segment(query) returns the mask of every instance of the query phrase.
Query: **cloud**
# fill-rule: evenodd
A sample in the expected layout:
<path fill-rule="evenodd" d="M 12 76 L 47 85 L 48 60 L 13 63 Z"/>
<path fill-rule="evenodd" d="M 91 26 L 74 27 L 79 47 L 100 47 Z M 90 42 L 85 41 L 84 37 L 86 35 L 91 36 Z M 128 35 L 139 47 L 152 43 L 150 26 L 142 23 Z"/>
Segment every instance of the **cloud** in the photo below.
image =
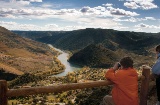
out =
<path fill-rule="evenodd" d="M 53 23 L 40 26 L 39 25 L 29 24 L 24 24 L 18 23 L 11 21 L 10 22 L 0 21 L 1 26 L 5 27 L 10 30 L 22 30 L 29 31 L 27 30 L 40 31 L 48 31 L 46 30 L 51 31 L 58 31 L 62 30 L 64 31 L 73 30 L 89 28 L 97 28 L 110 29 L 117 26 L 118 27 L 122 27 L 121 24 L 118 23 L 110 19 L 102 19 L 104 18 L 98 19 L 94 17 L 91 19 L 82 17 L 72 18 L 74 17 L 65 16 L 67 17 L 63 17 L 62 19 L 66 19 L 72 22 L 77 22 L 77 24 L 73 25 L 64 25 L 63 23 L 63 27 L 61 24 L 61 26 Z"/>
<path fill-rule="evenodd" d="M 108 6 L 110 7 L 105 8 L 100 6 L 98 7 L 91 8 L 87 6 L 88 7 L 82 7 L 84 8 L 80 9 L 81 12 L 87 14 L 87 13 L 90 14 L 94 14 L 101 15 L 103 17 L 104 14 L 104 17 L 109 16 L 109 17 L 112 16 L 136 16 L 140 15 L 135 12 L 127 11 L 123 9 L 115 8 Z"/>
<path fill-rule="evenodd" d="M 108 7 L 112 7 L 114 5 L 110 3 L 106 3 L 108 4 L 101 4 L 104 6 Z"/>
<path fill-rule="evenodd" d="M 27 6 L 31 4 L 33 2 L 42 2 L 42 0 L 9 0 L 9 2 L 5 1 L 0 1 L 1 4 L 5 4 L 6 6 L 6 4 L 11 6 L 9 7 L 14 7 L 22 5 L 23 6 Z"/>
<path fill-rule="evenodd" d="M 45 27 L 50 28 L 57 28 L 59 26 L 56 24 L 48 24 L 46 25 L 45 26 Z"/>
<path fill-rule="evenodd" d="M 153 0 L 144 0 L 146 1 L 142 0 L 128 0 L 128 1 L 124 3 L 124 6 L 128 7 L 126 8 L 136 9 L 140 9 L 147 10 L 157 8 L 159 7 L 153 3 Z"/>
<path fill-rule="evenodd" d="M 90 8 L 89 6 L 85 7 L 84 7 L 81 9 L 79 10 L 83 13 L 92 13 L 96 10 L 94 8 Z"/>
<path fill-rule="evenodd" d="M 17 23 L 15 22 L 11 22 L 13 21 L 8 22 L 0 21 L 0 24 L 3 25 L 17 25 Z"/>
<path fill-rule="evenodd" d="M 149 28 L 150 26 L 146 24 L 141 23 L 137 25 L 134 27 L 143 28 Z"/>
<path fill-rule="evenodd" d="M 48 8 L 53 6 L 50 4 L 42 4 L 41 7 Z"/>
<path fill-rule="evenodd" d="M 124 5 L 125 6 L 128 8 L 134 9 L 138 9 L 140 6 L 136 4 L 138 3 L 134 2 L 125 2 Z"/>
<path fill-rule="evenodd" d="M 112 29 L 114 28 L 120 30 L 128 29 L 128 27 L 126 27 L 121 24 L 119 24 L 119 21 L 130 21 L 134 22 L 139 21 L 141 20 L 137 18 L 132 18 L 138 16 L 139 16 L 139 14 L 135 12 L 129 11 L 123 9 L 111 7 L 114 5 L 112 4 L 104 4 L 101 6 L 92 7 L 86 6 L 81 8 L 71 9 L 56 9 L 52 8 L 50 4 L 42 4 L 40 3 L 41 7 L 39 6 L 27 5 L 17 4 L 17 8 L 15 7 L 9 6 L 12 4 L 13 6 L 13 3 L 8 4 L 6 2 L 6 5 L 1 8 L 0 9 L 0 18 L 13 18 L 17 20 L 20 19 L 19 21 L 22 21 L 28 19 L 37 19 L 37 21 L 30 24 L 23 24 L 17 23 L 14 25 L 7 25 L 10 23 L 3 22 L 3 26 L 11 30 L 48 30 L 52 31 L 61 30 L 72 30 L 76 29 L 93 28 L 103 28 Z M 38 25 L 38 21 L 42 21 L 44 19 L 49 19 L 53 21 L 46 25 L 44 21 L 41 26 Z M 32 3 L 30 2 L 41 2 L 41 0 L 24 0 L 26 1 Z M 58 21 L 62 21 L 64 25 L 58 25 Z M 149 17 L 145 18 L 148 19 L 152 20 L 155 18 Z M 53 23 L 57 21 L 57 24 Z M 68 25 L 69 22 L 72 25 Z M 112 20 L 114 19 L 112 18 L 116 19 L 118 20 Z"/>
<path fill-rule="evenodd" d="M 32 5 L 19 8 L 18 9 L 19 5 L 18 4 L 16 9 L 14 6 L 14 8 L 11 6 L 10 8 L 11 3 L 13 5 L 11 2 L 15 2 L 20 3 L 24 5 L 29 5 L 30 2 L 42 2 L 42 0 L 21 0 L 20 1 L 12 0 L 10 1 L 10 5 L 4 2 L 2 3 L 6 5 L 0 9 L 0 17 L 7 18 L 31 18 L 29 19 L 35 18 L 39 19 L 54 18 L 61 18 L 61 15 L 66 15 L 70 16 L 81 17 L 83 16 L 89 18 L 88 16 L 93 17 L 101 18 L 112 17 L 118 16 L 119 17 L 132 16 L 136 16 L 140 15 L 135 12 L 127 11 L 123 9 L 115 8 L 112 7 L 113 4 L 108 4 L 110 3 L 104 4 L 103 4 L 104 6 L 91 7 L 87 6 L 83 7 L 80 9 L 55 9 L 51 8 L 50 9 L 51 5 L 43 5 L 42 3 L 41 7 L 32 7 Z M 65 18 L 64 20 L 66 20 Z"/>
<path fill-rule="evenodd" d="M 160 29 L 160 26 L 153 25 L 149 25 L 142 23 L 139 24 L 134 26 L 137 28 L 145 28 L 156 29 Z"/>
<path fill-rule="evenodd" d="M 153 17 L 145 17 L 146 20 L 157 20 Z"/>
<path fill-rule="evenodd" d="M 13 3 L 18 2 L 42 2 L 42 0 L 8 0 Z"/>
<path fill-rule="evenodd" d="M 42 0 L 0 0 L 1 8 L 18 8 L 16 9 L 21 8 L 28 7 L 28 8 L 32 6 L 32 4 L 31 6 L 32 2 L 42 2 Z"/>
<path fill-rule="evenodd" d="M 18 1 L 14 3 L 17 3 L 15 4 L 25 5 L 29 5 L 31 3 L 28 1 Z"/>
<path fill-rule="evenodd" d="M 117 26 L 115 27 L 113 27 L 113 29 L 117 30 L 126 31 L 124 30 L 129 29 L 129 27 Z"/>
<path fill-rule="evenodd" d="M 126 11 L 122 9 L 117 8 L 117 9 L 114 8 L 110 10 L 111 14 L 113 15 L 126 16 L 137 16 L 140 15 L 135 12 L 127 11 Z"/>
<path fill-rule="evenodd" d="M 156 8 L 158 8 L 158 6 L 150 2 L 143 2 L 139 3 L 142 9 L 146 10 Z"/>
<path fill-rule="evenodd" d="M 153 17 L 137 18 L 131 17 L 127 19 L 114 18 L 113 20 L 115 21 L 119 21 L 124 22 L 122 21 L 129 22 L 135 22 L 146 21 L 153 20 L 151 21 L 158 20 Z"/>
<path fill-rule="evenodd" d="M 31 2 L 42 2 L 42 0 L 28 0 Z"/>

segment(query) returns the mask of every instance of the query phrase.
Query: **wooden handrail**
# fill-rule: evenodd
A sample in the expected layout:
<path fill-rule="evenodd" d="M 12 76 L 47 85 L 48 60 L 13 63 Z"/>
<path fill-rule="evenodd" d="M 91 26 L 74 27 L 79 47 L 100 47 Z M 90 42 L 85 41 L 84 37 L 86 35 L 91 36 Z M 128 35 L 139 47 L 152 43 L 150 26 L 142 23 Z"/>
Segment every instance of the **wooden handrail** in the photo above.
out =
<path fill-rule="evenodd" d="M 111 81 L 105 80 L 101 80 L 99 81 L 86 82 L 80 83 L 71 83 L 58 85 L 52 86 L 47 86 L 35 87 L 25 88 L 15 89 L 11 89 L 7 91 L 7 97 L 22 96 L 32 95 L 36 94 L 47 93 L 53 93 L 57 92 L 56 93 L 64 91 L 73 90 L 79 89 L 90 88 L 104 86 L 112 85 L 113 83 Z M 146 78 L 143 75 L 141 76 L 140 77 L 139 75 L 138 80 L 143 80 Z"/>
<path fill-rule="evenodd" d="M 114 84 L 110 81 L 106 80 L 95 81 L 91 82 L 77 83 L 61 84 L 62 85 L 49 86 L 37 87 L 25 88 L 15 89 L 11 89 L 7 90 L 7 82 L 4 80 L 0 80 L 0 105 L 7 105 L 7 101 L 8 97 L 21 96 L 33 95 L 37 94 L 48 93 L 56 93 L 64 91 L 79 89 L 90 88 L 94 87 L 105 86 L 111 85 Z M 147 97 L 146 99 L 148 92 L 149 81 L 150 73 L 150 68 L 143 67 L 142 74 L 142 76 L 139 76 L 139 78 L 142 82 L 141 84 L 140 101 L 140 105 L 147 105 Z M 142 91 L 143 89 L 143 93 Z"/>
<path fill-rule="evenodd" d="M 7 97 L 20 96 L 24 96 L 36 94 L 47 93 L 53 93 L 57 92 L 56 93 L 64 91 L 79 89 L 89 88 L 103 86 L 111 85 L 113 83 L 111 82 L 106 80 L 102 80 L 100 81 L 89 82 L 81 83 L 74 83 L 64 84 L 52 86 L 35 87 L 27 88 L 14 89 L 8 90 L 7 95 Z"/>

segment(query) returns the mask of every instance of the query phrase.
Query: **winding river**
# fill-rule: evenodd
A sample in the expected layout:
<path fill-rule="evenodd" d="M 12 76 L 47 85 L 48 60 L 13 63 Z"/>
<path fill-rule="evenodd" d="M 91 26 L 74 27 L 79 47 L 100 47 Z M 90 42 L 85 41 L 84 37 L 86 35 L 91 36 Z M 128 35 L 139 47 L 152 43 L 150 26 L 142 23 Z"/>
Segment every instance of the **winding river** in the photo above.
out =
<path fill-rule="evenodd" d="M 52 75 L 57 77 L 64 76 L 67 74 L 69 73 L 67 72 L 73 72 L 74 71 L 82 69 L 81 68 L 81 67 L 74 64 L 70 63 L 67 61 L 68 59 L 69 54 L 65 52 L 64 52 L 61 50 L 54 47 L 50 44 L 48 45 L 61 53 L 57 58 L 60 60 L 63 65 L 65 65 L 65 71 L 59 74 L 55 75 Z"/>

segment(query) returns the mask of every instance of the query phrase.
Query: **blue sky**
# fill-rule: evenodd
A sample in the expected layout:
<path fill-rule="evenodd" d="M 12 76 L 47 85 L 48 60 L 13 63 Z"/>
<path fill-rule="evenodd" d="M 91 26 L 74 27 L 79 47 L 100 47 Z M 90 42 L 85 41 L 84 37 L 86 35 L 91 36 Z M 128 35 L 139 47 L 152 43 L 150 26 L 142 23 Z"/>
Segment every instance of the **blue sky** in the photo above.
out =
<path fill-rule="evenodd" d="M 81 29 L 90 28 L 96 28 L 111 29 L 125 31 L 148 32 L 156 33 L 160 31 L 160 0 L 0 0 L 1 7 L 0 10 L 0 25 L 10 30 L 24 30 L 29 31 L 27 30 L 40 31 L 61 31 L 61 30 L 65 31 Z"/>

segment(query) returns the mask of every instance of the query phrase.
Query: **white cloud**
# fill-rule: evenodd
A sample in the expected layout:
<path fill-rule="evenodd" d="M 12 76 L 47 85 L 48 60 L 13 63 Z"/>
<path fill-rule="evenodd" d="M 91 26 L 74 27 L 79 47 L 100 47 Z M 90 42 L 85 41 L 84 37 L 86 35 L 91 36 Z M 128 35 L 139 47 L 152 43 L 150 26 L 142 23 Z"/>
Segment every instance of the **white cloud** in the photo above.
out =
<path fill-rule="evenodd" d="M 153 17 L 145 17 L 146 20 L 157 20 Z"/>
<path fill-rule="evenodd" d="M 124 31 L 128 29 L 129 29 L 129 27 L 117 26 L 115 27 L 113 27 L 113 29 L 118 30 Z"/>
<path fill-rule="evenodd" d="M 96 8 L 94 9 L 104 12 L 106 11 L 105 7 L 99 6 L 93 8 Z"/>
<path fill-rule="evenodd" d="M 137 28 L 145 28 L 156 29 L 160 29 L 160 26 L 153 25 L 149 25 L 142 23 L 139 24 L 134 26 Z"/>
<path fill-rule="evenodd" d="M 31 3 L 28 1 L 18 1 L 14 3 L 17 3 L 15 4 L 25 5 L 29 5 Z"/>
<path fill-rule="evenodd" d="M 142 0 L 126 0 L 129 2 L 125 2 L 124 5 L 125 6 L 128 8 L 135 9 L 140 9 L 147 10 L 157 8 L 159 7 L 153 3 L 153 0 L 144 0 L 146 1 Z"/>
<path fill-rule="evenodd" d="M 17 25 L 17 23 L 15 22 L 9 21 L 11 22 L 0 21 L 0 24 L 3 25 Z"/>
<path fill-rule="evenodd" d="M 132 1 L 138 3 L 145 2 L 143 1 L 148 2 L 153 2 L 155 0 L 125 0 L 128 1 Z"/>
<path fill-rule="evenodd" d="M 149 28 L 150 26 L 146 24 L 142 23 L 139 24 L 134 27 L 143 28 Z"/>
<path fill-rule="evenodd" d="M 154 20 L 158 20 L 153 17 L 137 18 L 131 17 L 126 19 L 115 18 L 112 20 L 119 21 L 123 21 L 130 22 L 134 22 L 147 21 L 152 20 L 153 21 Z"/>
<path fill-rule="evenodd" d="M 138 9 L 140 6 L 136 4 L 138 3 L 134 2 L 127 2 L 123 4 L 125 5 L 123 6 L 127 6 L 125 7 L 133 9 Z"/>
<path fill-rule="evenodd" d="M 109 7 L 103 8 L 105 7 L 97 7 L 91 8 L 87 6 L 88 7 L 82 7 L 84 8 L 80 9 L 81 12 L 89 15 L 90 14 L 96 14 L 100 16 L 100 17 L 104 17 L 109 16 L 109 17 L 111 16 L 115 17 L 113 16 L 136 16 L 140 15 L 135 12 L 127 11 L 126 10 L 117 8 Z"/>
<path fill-rule="evenodd" d="M 68 31 L 69 30 L 73 30 L 89 28 L 110 28 L 110 29 L 117 26 L 121 27 L 121 24 L 117 23 L 114 21 L 110 19 L 98 19 L 93 17 L 92 19 L 80 17 L 75 18 L 69 17 L 64 17 L 61 19 L 65 18 L 64 19 L 66 18 L 71 21 L 75 22 L 76 20 L 77 24 L 75 25 L 69 25 L 71 26 L 66 25 L 62 26 L 55 24 L 47 24 L 43 26 L 36 25 L 32 24 L 22 24 L 14 22 L 13 21 L 9 22 L 0 21 L 1 26 L 5 27 L 10 30 L 24 30 L 29 31 L 27 30 L 43 31 L 41 30 L 48 31 L 46 30 L 55 31 L 64 30 Z"/>
<path fill-rule="evenodd" d="M 28 0 L 31 2 L 42 2 L 42 0 Z"/>
<path fill-rule="evenodd" d="M 29 24 L 23 24 L 12 22 L 0 22 L 3 26 L 11 30 L 48 30 L 52 31 L 57 30 L 72 30 L 76 29 L 93 28 L 102 28 L 122 30 L 129 30 L 129 28 L 124 26 L 118 23 L 124 23 L 121 21 L 130 22 L 137 22 L 151 20 L 153 21 L 158 20 L 153 17 L 136 18 L 136 16 L 139 16 L 140 14 L 131 11 L 127 11 L 123 9 L 113 7 L 112 8 L 113 4 L 104 4 L 101 6 L 91 7 L 87 6 L 80 8 L 82 9 L 75 8 L 77 9 L 53 9 L 51 4 L 42 4 L 40 3 L 41 7 L 39 6 L 33 7 L 33 5 L 31 5 L 27 4 L 27 2 L 31 4 L 31 2 L 38 2 L 42 2 L 42 0 L 25 0 L 16 1 L 16 5 L 13 5 L 15 1 L 13 0 L 9 3 L 3 2 L 2 6 L 0 9 L 0 18 L 4 18 L 2 19 L 9 18 L 16 19 L 15 21 L 18 19 L 23 19 L 19 21 L 22 21 L 26 19 L 28 20 L 30 19 L 32 20 L 37 19 L 37 21 L 41 21 L 42 22 L 43 19 L 48 19 L 48 18 L 53 20 L 52 23 L 46 24 L 44 22 L 41 24 L 45 24 L 46 25 L 41 26 L 37 25 L 36 26 L 37 22 Z M 126 6 L 129 8 L 135 9 L 142 8 L 142 5 L 146 6 L 144 8 L 146 9 L 151 6 L 148 6 L 147 8 L 147 4 L 143 4 L 143 3 L 137 0 L 131 0 L 126 2 Z M 56 24 L 53 21 L 58 21 L 56 20 L 65 22 L 62 25 Z M 140 24 L 142 25 L 137 25 L 136 28 L 146 27 L 150 27 L 144 24 Z M 68 23 L 70 23 L 73 25 L 68 25 Z M 14 25 L 9 25 L 9 24 L 13 24 Z M 154 28 L 158 28 L 158 25 L 157 27 Z M 0 3 L 2 3 L 1 0 Z"/>
<path fill-rule="evenodd" d="M 60 26 L 58 25 L 53 23 L 47 24 L 43 26 L 39 26 L 32 24 L 22 24 L 16 23 L 18 24 L 10 26 L 12 25 L 3 24 L 3 26 L 11 30 L 48 30 L 52 31 L 59 30 L 72 30 L 76 29 L 93 28 L 101 28 L 106 29 L 104 28 L 111 29 L 115 27 L 117 28 L 115 29 L 127 29 L 127 27 L 125 27 L 120 24 L 116 21 L 112 20 L 113 17 L 125 17 L 136 16 L 140 15 L 134 12 L 126 11 L 122 9 L 118 9 L 111 7 L 106 7 L 100 6 L 94 7 L 92 8 L 88 6 L 89 7 L 83 7 L 80 9 L 59 9 L 61 10 L 53 9 L 36 7 L 32 7 L 26 8 L 28 7 L 18 8 L 0 8 L 0 17 L 3 18 L 11 18 L 30 19 L 44 19 L 51 18 L 56 20 L 57 19 L 61 21 L 74 23 L 72 24 L 74 25 L 66 26 L 66 24 L 62 25 L 64 26 Z"/>
<path fill-rule="evenodd" d="M 93 12 L 93 9 L 88 6 L 85 6 L 87 7 L 83 7 L 83 8 L 79 10 L 83 13 L 84 13 L 91 12 L 89 13 Z"/>
<path fill-rule="evenodd" d="M 50 5 L 44 5 L 41 7 L 35 7 L 27 6 L 19 8 L 18 8 L 19 6 L 17 4 L 17 8 L 11 6 L 12 3 L 13 6 L 13 2 L 21 2 L 22 4 L 26 4 L 26 5 L 30 2 L 42 2 L 42 0 L 21 0 L 19 1 L 13 0 L 10 2 L 11 3 L 7 5 L 8 4 L 4 2 L 2 3 L 6 5 L 0 9 L 0 17 L 7 18 L 25 18 L 29 19 L 27 18 L 33 19 L 31 18 L 38 19 L 55 18 L 60 18 L 61 20 L 62 15 L 73 16 L 76 18 L 78 17 L 82 17 L 83 16 L 88 18 L 88 16 L 93 17 L 101 18 L 102 17 L 113 17 L 117 16 L 119 17 L 132 16 L 136 16 L 140 15 L 135 12 L 127 11 L 118 8 L 114 8 L 113 9 L 112 4 L 105 4 L 105 6 L 99 6 L 91 8 L 92 7 L 87 6 L 80 9 L 59 9 L 61 10 L 53 9 L 48 9 L 52 6 Z M 65 20 L 68 20 L 66 19 L 62 18 Z"/>
<path fill-rule="evenodd" d="M 122 9 L 116 8 L 118 9 L 113 8 L 115 9 L 111 9 L 110 11 L 112 15 L 116 15 L 125 16 L 137 16 L 140 15 L 135 12 L 127 11 L 126 11 Z"/>
<path fill-rule="evenodd" d="M 8 8 L 6 7 L 11 8 L 16 8 L 28 6 L 33 2 L 42 2 L 42 0 L 10 0 L 4 1 L 6 0 L 2 1 L 4 0 L 0 1 L 1 7 L 3 7 Z"/>
<path fill-rule="evenodd" d="M 42 4 L 41 7 L 48 8 L 53 6 L 50 4 Z"/>
<path fill-rule="evenodd" d="M 56 24 L 48 24 L 44 26 L 47 28 L 57 28 L 59 26 Z"/>
<path fill-rule="evenodd" d="M 101 4 L 104 6 L 108 7 L 112 7 L 114 5 L 110 3 L 106 3 L 108 4 Z"/>
<path fill-rule="evenodd" d="M 158 8 L 158 6 L 150 2 L 145 2 L 147 1 L 139 3 L 142 9 L 146 10 L 156 8 Z"/>

